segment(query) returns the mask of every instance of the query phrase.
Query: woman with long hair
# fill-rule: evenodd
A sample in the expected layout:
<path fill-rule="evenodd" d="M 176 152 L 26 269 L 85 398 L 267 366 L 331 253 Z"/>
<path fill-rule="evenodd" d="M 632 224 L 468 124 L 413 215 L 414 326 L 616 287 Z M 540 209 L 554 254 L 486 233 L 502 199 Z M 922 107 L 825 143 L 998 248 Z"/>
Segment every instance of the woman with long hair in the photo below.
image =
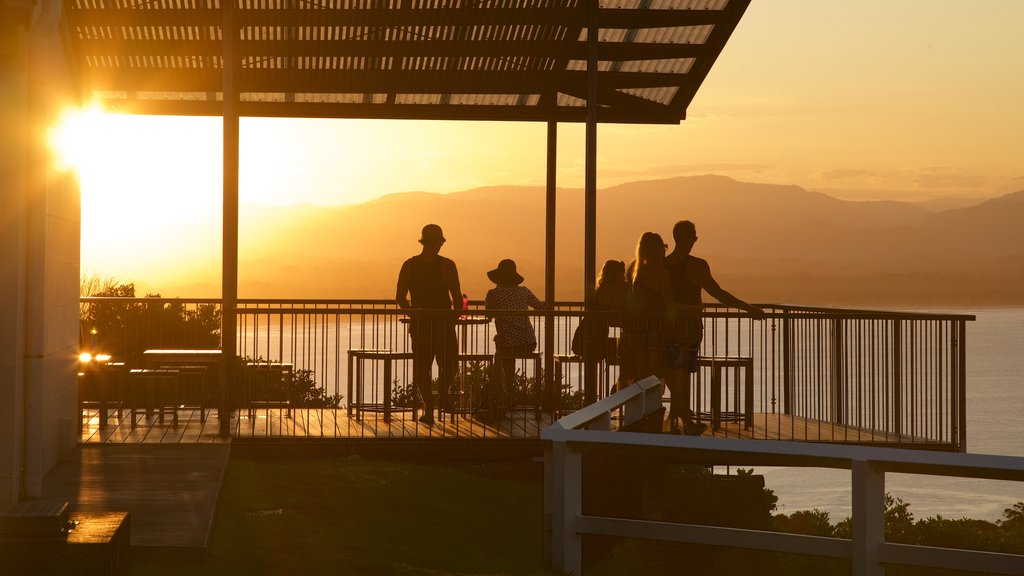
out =
<path fill-rule="evenodd" d="M 663 376 L 663 356 L 666 343 L 666 319 L 670 314 L 674 302 L 668 269 L 665 262 L 666 245 L 659 233 L 645 232 L 638 242 L 634 259 L 627 274 L 630 293 L 630 309 L 633 316 L 630 326 L 628 339 L 631 358 L 627 362 L 635 379 L 641 379 L 651 375 Z"/>

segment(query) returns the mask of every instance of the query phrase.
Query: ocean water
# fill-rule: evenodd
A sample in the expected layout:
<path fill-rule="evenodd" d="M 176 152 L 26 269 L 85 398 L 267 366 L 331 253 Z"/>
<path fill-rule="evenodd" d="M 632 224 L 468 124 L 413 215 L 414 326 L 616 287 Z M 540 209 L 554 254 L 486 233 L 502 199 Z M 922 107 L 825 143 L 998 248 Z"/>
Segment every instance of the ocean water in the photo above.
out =
<path fill-rule="evenodd" d="M 941 312 L 973 314 L 978 320 L 968 323 L 967 352 L 967 449 L 968 453 L 1024 456 L 1024 308 L 945 310 Z M 886 491 L 910 504 L 910 511 L 917 520 L 940 515 L 945 518 L 973 518 L 994 521 L 1001 518 L 1005 509 L 1024 499 L 1024 483 L 948 478 L 920 475 L 886 474 Z M 816 509 L 828 512 L 833 523 L 849 516 L 851 510 L 850 473 L 844 470 L 815 469 L 757 468 L 754 472 L 765 475 L 766 484 L 779 498 L 777 512 L 789 514 L 796 511 Z"/>

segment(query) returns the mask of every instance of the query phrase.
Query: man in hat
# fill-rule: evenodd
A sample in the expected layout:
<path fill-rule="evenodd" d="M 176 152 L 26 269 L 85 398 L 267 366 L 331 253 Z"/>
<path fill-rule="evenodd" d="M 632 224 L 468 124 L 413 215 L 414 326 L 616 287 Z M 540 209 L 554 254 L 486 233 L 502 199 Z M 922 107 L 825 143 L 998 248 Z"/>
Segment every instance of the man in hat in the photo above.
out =
<path fill-rule="evenodd" d="M 396 302 L 401 309 L 440 310 L 460 309 L 462 305 L 461 289 L 457 268 L 452 260 L 438 254 L 445 240 L 441 227 L 435 224 L 429 224 L 423 227 L 420 240 L 422 247 L 421 253 L 406 260 L 401 268 L 396 289 Z M 425 411 L 418 421 L 432 426 L 434 405 L 432 391 L 431 377 L 433 361 L 437 361 L 439 373 L 439 398 L 443 409 L 446 402 L 448 390 L 453 381 L 456 369 L 458 348 L 454 316 L 442 312 L 410 314 L 409 333 L 412 341 L 413 359 L 413 378 L 420 392 Z"/>

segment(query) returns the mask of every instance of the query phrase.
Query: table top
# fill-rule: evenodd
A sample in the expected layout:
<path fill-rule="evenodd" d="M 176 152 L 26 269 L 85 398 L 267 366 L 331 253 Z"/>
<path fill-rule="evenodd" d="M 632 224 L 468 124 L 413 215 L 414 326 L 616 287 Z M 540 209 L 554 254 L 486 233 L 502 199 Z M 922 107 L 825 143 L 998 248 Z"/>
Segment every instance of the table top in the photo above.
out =
<path fill-rule="evenodd" d="M 218 356 L 222 354 L 222 350 L 218 349 L 150 349 L 143 352 L 144 355 L 164 355 L 168 356 L 172 355 L 179 356 Z"/>
<path fill-rule="evenodd" d="M 464 325 L 479 324 L 485 324 L 490 323 L 491 319 L 476 312 L 474 315 L 460 316 L 456 318 L 456 323 Z M 399 323 L 409 323 L 409 317 L 405 317 L 399 317 Z"/>

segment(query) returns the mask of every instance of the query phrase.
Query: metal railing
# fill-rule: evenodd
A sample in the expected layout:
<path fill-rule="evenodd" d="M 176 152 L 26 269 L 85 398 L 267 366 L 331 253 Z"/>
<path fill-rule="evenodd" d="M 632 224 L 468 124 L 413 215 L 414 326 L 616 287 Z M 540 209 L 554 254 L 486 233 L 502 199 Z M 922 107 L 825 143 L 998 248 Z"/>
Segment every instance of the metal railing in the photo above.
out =
<path fill-rule="evenodd" d="M 767 319 L 757 322 L 743 312 L 711 304 L 704 309 L 700 365 L 693 376 L 689 404 L 699 417 L 711 420 L 714 410 L 722 421 L 716 436 L 890 445 L 964 451 L 966 444 L 966 323 L 972 316 L 881 312 L 766 305 Z M 353 369 L 353 351 L 377 350 L 395 353 L 388 371 L 391 399 L 397 409 L 415 401 L 406 312 L 398 309 L 392 300 L 242 300 L 238 300 L 235 352 L 246 361 L 288 366 L 295 373 L 302 372 L 325 397 L 342 396 L 338 409 L 349 410 L 358 398 L 364 404 L 385 404 L 385 363 L 371 358 Z M 483 302 L 470 302 L 469 321 L 459 323 L 460 385 L 484 386 L 491 375 L 489 358 L 495 354 L 491 316 L 527 314 L 538 342 L 537 361 L 518 360 L 515 367 L 524 387 L 544 396 L 530 400 L 555 416 L 606 396 L 620 379 L 631 380 L 646 374 L 632 374 L 636 361 L 625 347 L 621 316 L 610 313 L 586 312 L 610 325 L 611 352 L 588 376 L 588 364 L 570 351 L 573 333 L 584 313 L 580 302 L 559 302 L 549 311 L 483 313 Z M 116 359 L 133 367 L 143 363 L 143 350 L 154 348 L 219 348 L 220 302 L 212 299 L 122 298 L 81 298 L 83 347 L 95 341 Z M 523 433 L 536 437 L 544 419 L 523 419 Z M 279 434 L 316 434 L 309 430 L 284 429 Z M 710 359 L 742 359 L 728 365 Z M 95 327 L 99 338 L 87 337 Z M 553 338 L 544 340 L 549 325 Z"/>
<path fill-rule="evenodd" d="M 541 432 L 541 438 L 550 442 L 545 451 L 545 552 L 551 565 L 561 573 L 580 575 L 583 570 L 583 535 L 597 535 L 709 545 L 845 559 L 851 561 L 853 575 L 883 575 L 887 564 L 895 564 L 1002 574 L 1024 574 L 1024 555 L 891 543 L 885 541 L 885 474 L 900 473 L 1024 481 L 1024 458 L 857 446 L 827 446 L 811 443 L 708 438 L 612 431 L 612 417 L 622 409 L 624 422 L 633 423 L 660 411 L 660 383 L 651 377 L 563 418 Z M 751 465 L 850 469 L 852 539 L 846 539 L 781 533 L 771 531 L 603 516 L 584 513 L 585 456 L 599 453 L 638 454 L 667 459 L 682 459 L 703 465 Z"/>

